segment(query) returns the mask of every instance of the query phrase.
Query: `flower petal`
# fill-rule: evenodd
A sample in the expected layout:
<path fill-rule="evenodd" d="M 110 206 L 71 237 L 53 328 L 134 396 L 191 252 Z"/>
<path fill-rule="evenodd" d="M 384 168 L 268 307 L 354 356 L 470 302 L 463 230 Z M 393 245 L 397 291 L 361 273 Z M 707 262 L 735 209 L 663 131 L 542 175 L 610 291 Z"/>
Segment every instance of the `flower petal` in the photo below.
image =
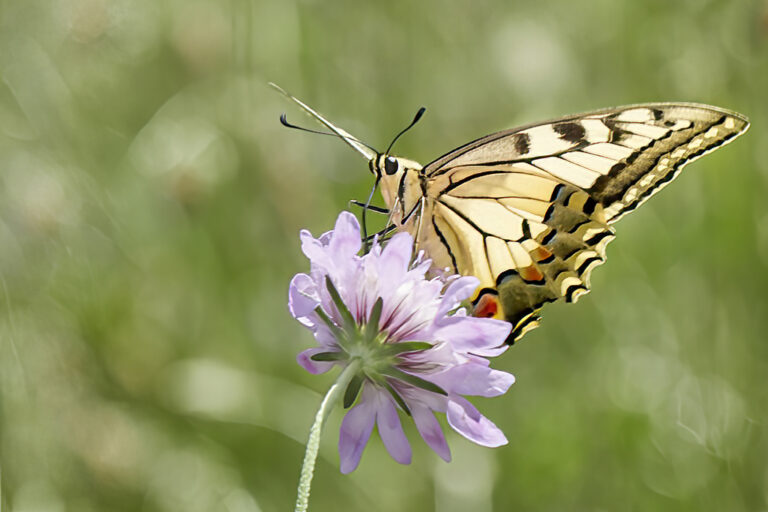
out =
<path fill-rule="evenodd" d="M 314 323 L 312 327 L 314 330 L 314 336 L 317 342 L 326 350 L 331 349 L 334 347 L 338 347 L 338 341 L 333 333 L 330 329 L 324 322 L 320 320 L 315 313 L 308 318 Z"/>
<path fill-rule="evenodd" d="M 515 381 L 514 375 L 501 371 L 492 369 L 484 364 L 470 360 L 469 362 L 452 367 L 441 373 L 430 375 L 429 380 L 446 390 L 456 394 L 489 397 L 498 396 L 505 393 Z"/>
<path fill-rule="evenodd" d="M 289 310 L 294 318 L 300 319 L 301 317 L 305 317 L 312 313 L 320 302 L 320 300 L 316 285 L 313 279 L 307 274 L 299 273 L 292 280 L 289 287 Z"/>
<path fill-rule="evenodd" d="M 389 395 L 379 391 L 377 412 L 376 419 L 379 434 L 387 450 L 394 460 L 401 464 L 410 464 L 411 460 L 411 449 L 402 427 L 397 411 L 393 402 Z"/>
<path fill-rule="evenodd" d="M 338 217 L 333 232 L 329 247 L 331 255 L 334 259 L 339 258 L 348 258 L 357 254 L 361 247 L 360 227 L 357 218 L 350 212 L 343 211 Z"/>
<path fill-rule="evenodd" d="M 445 316 L 449 311 L 453 309 L 463 300 L 468 299 L 479 285 L 479 280 L 471 276 L 465 276 L 454 280 L 448 287 L 445 292 L 442 299 L 436 318 L 439 319 Z"/>
<path fill-rule="evenodd" d="M 503 433 L 498 427 L 485 417 L 469 402 L 465 399 L 457 395 L 453 395 L 449 398 L 447 413 L 447 419 L 450 426 L 459 433 L 471 441 L 483 446 L 496 447 L 507 444 L 507 440 Z"/>
<path fill-rule="evenodd" d="M 445 413 L 447 410 L 448 397 L 444 395 L 431 392 L 405 384 L 400 383 L 397 381 L 393 381 L 393 386 L 404 399 L 410 408 L 419 407 L 426 407 L 437 412 Z"/>
<path fill-rule="evenodd" d="M 366 392 L 368 387 L 367 385 L 358 405 L 349 410 L 342 421 L 339 441 L 340 471 L 345 474 L 354 470 L 358 465 L 364 449 L 370 437 L 376 418 L 376 403 L 370 399 L 370 395 Z"/>
<path fill-rule="evenodd" d="M 410 234 L 403 232 L 396 234 L 392 237 L 384 248 L 378 260 L 378 264 L 379 275 L 388 277 L 383 283 L 396 283 L 402 279 L 408 271 L 408 267 L 410 262 L 413 248 L 413 240 Z"/>
<path fill-rule="evenodd" d="M 323 348 L 316 347 L 314 348 L 307 349 L 299 353 L 296 358 L 298 364 L 311 374 L 321 374 L 330 370 L 335 363 L 333 362 L 315 361 L 310 358 L 317 353 L 326 352 L 327 350 Z"/>
<path fill-rule="evenodd" d="M 492 357 L 500 354 L 507 350 L 508 346 L 504 343 L 511 329 L 511 324 L 504 321 L 485 318 L 454 316 L 440 322 L 434 332 L 435 339 L 450 344 L 454 350 Z"/>
<path fill-rule="evenodd" d="M 324 246 L 328 246 L 329 245 L 333 235 L 333 231 L 328 231 L 324 233 L 317 239 L 320 244 Z"/>
<path fill-rule="evenodd" d="M 431 333 L 437 312 L 442 284 L 438 282 L 426 281 L 419 277 L 409 278 L 390 295 L 381 294 L 385 304 L 383 316 L 384 320 L 383 324 L 393 339 L 415 339 L 431 340 Z M 415 336 L 430 336 L 420 338 Z"/>
<path fill-rule="evenodd" d="M 332 268 L 333 263 L 325 246 L 318 240 L 312 237 L 311 233 L 305 230 L 300 231 L 301 246 L 301 250 L 310 261 L 313 268 L 318 267 L 327 271 L 328 268 Z"/>
<path fill-rule="evenodd" d="M 450 462 L 451 458 L 450 449 L 446 441 L 439 423 L 430 409 L 423 406 L 414 406 L 410 406 L 414 423 L 422 438 L 430 448 L 432 448 L 445 462 Z"/>

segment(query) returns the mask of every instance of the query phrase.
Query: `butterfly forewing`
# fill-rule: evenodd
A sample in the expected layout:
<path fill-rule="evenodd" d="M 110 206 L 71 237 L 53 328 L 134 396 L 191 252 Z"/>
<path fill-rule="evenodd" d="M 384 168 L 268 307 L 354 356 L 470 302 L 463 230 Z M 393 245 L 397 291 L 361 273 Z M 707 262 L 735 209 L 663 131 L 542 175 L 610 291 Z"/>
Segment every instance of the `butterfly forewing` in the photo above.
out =
<path fill-rule="evenodd" d="M 589 189 L 590 195 L 606 207 L 606 216 L 611 223 L 634 209 L 674 179 L 684 165 L 698 157 L 728 142 L 746 130 L 749 124 L 743 116 L 711 107 L 705 108 L 697 106 L 680 105 L 664 109 L 635 109 L 607 116 L 603 122 L 611 129 L 611 144 L 633 150 L 630 155 L 620 160 L 606 173 L 593 183 Z"/>
<path fill-rule="evenodd" d="M 515 325 L 509 341 L 513 341 L 538 324 L 538 310 L 546 303 L 563 298 L 572 302 L 589 290 L 590 271 L 605 260 L 605 245 L 615 236 L 609 224 L 636 207 L 674 178 L 684 164 L 734 138 L 749 127 L 746 119 L 738 114 L 710 106 L 687 104 L 647 104 L 597 111 L 490 135 L 454 150 L 423 168 L 428 180 L 425 193 L 426 207 L 419 241 L 437 264 L 480 279 L 481 285 L 476 298 L 477 310 L 505 318 Z"/>

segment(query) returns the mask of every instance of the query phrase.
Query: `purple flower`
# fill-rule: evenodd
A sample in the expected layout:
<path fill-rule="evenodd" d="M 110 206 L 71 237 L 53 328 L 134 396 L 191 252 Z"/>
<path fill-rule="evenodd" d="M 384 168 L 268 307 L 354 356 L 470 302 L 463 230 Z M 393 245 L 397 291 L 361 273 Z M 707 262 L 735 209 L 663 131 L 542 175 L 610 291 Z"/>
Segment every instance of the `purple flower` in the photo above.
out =
<path fill-rule="evenodd" d="M 333 230 L 316 239 L 307 231 L 301 232 L 302 250 L 311 262 L 310 274 L 296 274 L 290 285 L 289 308 L 292 315 L 312 332 L 319 346 L 301 352 L 296 359 L 309 373 L 320 374 L 339 364 L 346 369 L 353 365 L 354 376 L 345 391 L 344 406 L 351 407 L 342 423 L 339 444 L 342 473 L 356 469 L 375 423 L 389 454 L 399 463 L 408 464 L 411 459 L 411 450 L 400 423 L 398 409 L 411 416 L 422 438 L 443 460 L 450 461 L 450 451 L 434 412 L 445 413 L 450 426 L 468 439 L 483 446 L 496 447 L 507 443 L 505 435 L 466 399 L 464 395 L 489 397 L 504 394 L 514 381 L 513 375 L 490 368 L 487 358 L 501 354 L 507 347 L 504 343 L 511 326 L 503 321 L 467 316 L 460 303 L 471 295 L 479 284 L 475 277 L 425 278 L 432 262 L 418 257 L 412 264 L 413 238 L 407 233 L 395 234 L 384 247 L 375 242 L 369 253 L 359 256 L 361 245 L 360 229 L 355 215 L 342 211 Z"/>

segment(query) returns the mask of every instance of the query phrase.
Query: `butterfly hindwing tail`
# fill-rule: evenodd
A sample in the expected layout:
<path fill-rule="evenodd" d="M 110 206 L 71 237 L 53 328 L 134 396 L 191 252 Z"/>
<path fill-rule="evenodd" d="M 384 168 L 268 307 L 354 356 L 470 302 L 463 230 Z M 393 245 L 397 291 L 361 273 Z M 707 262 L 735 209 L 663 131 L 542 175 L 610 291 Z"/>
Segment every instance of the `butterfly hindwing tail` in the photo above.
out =
<path fill-rule="evenodd" d="M 505 275 L 500 275 L 497 284 L 498 295 L 503 317 L 514 325 L 508 342 L 512 343 L 537 326 L 539 321 L 538 312 L 544 304 L 563 298 L 568 302 L 576 302 L 580 296 L 589 291 L 591 270 L 605 261 L 605 247 L 614 237 L 614 232 L 604 221 L 601 206 L 590 199 L 588 195 L 572 186 L 559 185 L 553 195 L 553 200 L 542 221 L 543 228 L 538 236 L 521 244 L 529 255 L 531 265 L 510 271 Z"/>

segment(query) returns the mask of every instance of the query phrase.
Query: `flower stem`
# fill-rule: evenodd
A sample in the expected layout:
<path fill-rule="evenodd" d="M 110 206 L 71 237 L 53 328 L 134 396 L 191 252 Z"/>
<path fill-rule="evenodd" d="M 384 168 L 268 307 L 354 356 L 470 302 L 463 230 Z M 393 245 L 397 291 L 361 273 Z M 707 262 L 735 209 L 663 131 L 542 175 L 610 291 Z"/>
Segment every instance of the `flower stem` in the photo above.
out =
<path fill-rule="evenodd" d="M 301 471 L 295 508 L 295 512 L 306 512 L 308 508 L 308 503 L 312 478 L 319 447 L 320 435 L 325 422 L 329 415 L 333 405 L 337 402 L 354 376 L 359 371 L 359 362 L 353 359 L 343 370 L 326 394 L 316 414 L 314 423 L 311 427 Z"/>

